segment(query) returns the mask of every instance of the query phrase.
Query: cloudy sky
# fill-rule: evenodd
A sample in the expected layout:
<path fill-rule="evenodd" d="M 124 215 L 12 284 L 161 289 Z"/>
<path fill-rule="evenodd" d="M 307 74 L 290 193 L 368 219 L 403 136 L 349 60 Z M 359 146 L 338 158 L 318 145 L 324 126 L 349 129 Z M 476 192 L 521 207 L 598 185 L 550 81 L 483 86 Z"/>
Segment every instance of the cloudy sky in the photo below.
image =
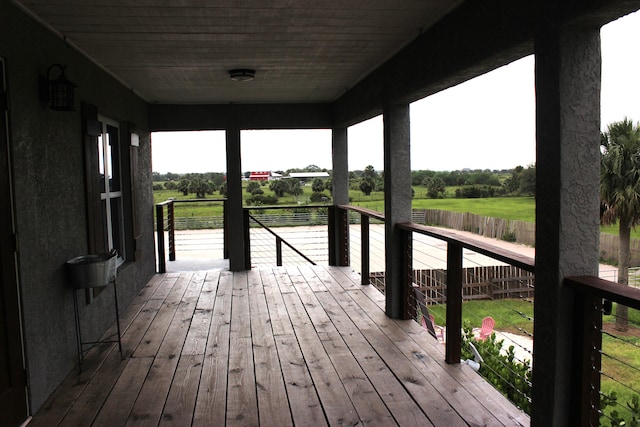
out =
<path fill-rule="evenodd" d="M 467 168 L 476 169 L 508 169 L 519 165 L 526 166 L 535 161 L 534 59 L 530 56 L 472 80 L 411 104 L 411 169 L 452 170 Z M 609 123 L 628 117 L 635 122 L 640 121 L 640 55 L 636 54 L 640 39 L 640 11 L 606 25 L 601 31 L 602 47 L 602 87 L 601 104 L 603 129 Z M 275 131 L 243 131 L 241 136 L 242 144 L 242 170 L 283 170 L 311 165 L 331 169 L 331 130 L 279 130 Z M 156 133 L 152 134 L 153 170 L 160 173 L 213 172 L 224 172 L 226 168 L 224 131 L 210 132 L 190 132 Z M 378 170 L 383 169 L 382 118 L 378 117 L 349 128 L 349 170 L 363 169 L 371 164 Z"/>

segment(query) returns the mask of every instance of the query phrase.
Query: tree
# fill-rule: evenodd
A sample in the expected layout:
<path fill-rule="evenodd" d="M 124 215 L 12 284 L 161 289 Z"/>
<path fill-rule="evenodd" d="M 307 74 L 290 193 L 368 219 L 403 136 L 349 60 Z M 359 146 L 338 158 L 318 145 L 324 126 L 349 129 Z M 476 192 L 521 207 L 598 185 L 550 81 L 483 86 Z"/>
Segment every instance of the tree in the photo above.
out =
<path fill-rule="evenodd" d="M 188 188 L 189 192 L 196 194 L 196 198 L 205 198 L 205 194 L 212 192 L 212 185 L 207 181 L 205 181 L 199 178 L 195 178 L 197 179 L 192 180 Z"/>
<path fill-rule="evenodd" d="M 619 220 L 618 283 L 624 286 L 628 285 L 628 274 L 630 259 L 630 232 L 640 221 L 640 125 L 635 125 L 626 117 L 623 121 L 610 123 L 606 132 L 601 134 L 601 154 L 600 195 L 602 209 L 601 220 L 604 224 L 614 224 Z M 618 304 L 616 311 L 616 329 L 620 331 L 626 331 L 628 322 L 627 307 Z"/>
<path fill-rule="evenodd" d="M 363 176 L 366 178 L 371 178 L 374 180 L 378 178 L 378 173 L 377 173 L 372 165 L 368 165 L 365 169 L 363 173 Z"/>
<path fill-rule="evenodd" d="M 254 194 L 257 190 L 260 190 L 260 184 L 256 181 L 250 181 L 247 185 L 245 191 L 250 194 Z"/>
<path fill-rule="evenodd" d="M 279 179 L 277 180 L 272 181 L 269 185 L 269 189 L 274 192 L 277 197 L 283 197 L 287 190 L 288 186 L 286 183 L 286 180 Z"/>
<path fill-rule="evenodd" d="M 178 191 L 182 192 L 185 197 L 189 194 L 190 183 L 191 184 L 190 180 L 186 179 L 183 179 L 179 182 L 177 187 Z"/>
<path fill-rule="evenodd" d="M 325 185 L 324 180 L 319 178 L 315 178 L 312 183 L 312 191 L 320 193 L 324 191 L 325 187 Z"/>
<path fill-rule="evenodd" d="M 370 177 L 365 177 L 360 181 L 359 188 L 365 195 L 369 196 L 374 189 L 375 187 L 375 181 Z"/>
<path fill-rule="evenodd" d="M 427 189 L 427 197 L 434 199 L 440 198 L 444 196 L 446 189 L 446 185 L 443 179 L 438 177 L 434 178 L 430 177 L 425 177 L 422 183 Z"/>
<path fill-rule="evenodd" d="M 296 179 L 290 179 L 286 181 L 288 183 L 286 192 L 294 196 L 298 196 L 302 194 L 303 192 L 300 181 Z"/>
<path fill-rule="evenodd" d="M 519 190 L 520 194 L 529 195 L 535 195 L 536 165 L 530 165 L 528 168 L 523 170 L 520 176 Z"/>

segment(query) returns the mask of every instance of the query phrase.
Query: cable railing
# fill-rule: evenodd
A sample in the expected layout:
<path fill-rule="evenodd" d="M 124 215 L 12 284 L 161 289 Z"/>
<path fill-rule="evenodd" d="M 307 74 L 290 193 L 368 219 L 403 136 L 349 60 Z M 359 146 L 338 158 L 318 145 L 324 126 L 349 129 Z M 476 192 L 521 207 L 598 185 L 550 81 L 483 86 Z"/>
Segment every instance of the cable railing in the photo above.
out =
<path fill-rule="evenodd" d="M 252 207 L 244 209 L 245 221 L 249 229 L 248 238 L 245 242 L 245 246 L 249 265 L 253 266 L 262 265 L 283 265 L 310 264 L 314 265 L 328 262 L 328 236 L 326 206 L 314 206 L 302 208 L 295 206 L 278 206 L 276 207 Z M 271 215 L 265 212 L 274 210 L 278 211 L 287 210 L 295 210 L 294 214 L 283 214 Z M 291 225 L 292 218 L 302 224 L 294 227 L 278 228 Z M 322 223 L 326 226 L 317 226 Z"/>
<path fill-rule="evenodd" d="M 585 331 L 578 337 L 580 341 L 575 356 L 575 370 L 580 379 L 580 390 L 575 390 L 582 395 L 581 403 L 582 425 L 638 425 L 640 418 L 640 290 L 632 286 L 625 286 L 595 277 L 582 276 L 565 278 L 565 284 L 575 290 L 575 311 L 580 314 L 576 316 L 576 330 Z"/>
<path fill-rule="evenodd" d="M 202 199 L 180 200 L 169 199 L 156 205 L 155 215 L 156 219 L 156 236 L 158 271 L 162 273 L 166 272 L 167 250 L 169 261 L 175 261 L 178 248 L 182 252 L 201 252 L 212 251 L 212 257 L 215 257 L 214 253 L 218 253 L 221 244 L 222 248 L 222 257 L 227 259 L 227 251 L 225 226 L 226 199 Z M 211 211 L 219 211 L 221 215 L 213 216 L 199 216 L 200 210 Z M 212 231 L 220 228 L 222 229 L 222 233 Z M 188 228 L 189 232 L 177 232 Z M 184 210 L 189 210 L 191 214 L 185 214 Z M 201 230 L 212 230 L 208 234 Z"/>

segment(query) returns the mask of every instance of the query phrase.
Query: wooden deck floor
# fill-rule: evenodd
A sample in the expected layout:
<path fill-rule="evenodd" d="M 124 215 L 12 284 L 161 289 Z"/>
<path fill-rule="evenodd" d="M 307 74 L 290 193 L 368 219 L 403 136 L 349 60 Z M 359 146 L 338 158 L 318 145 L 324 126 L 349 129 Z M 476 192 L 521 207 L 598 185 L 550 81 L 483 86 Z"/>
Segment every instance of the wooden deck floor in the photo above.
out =
<path fill-rule="evenodd" d="M 82 373 L 72 372 L 36 415 L 29 426 L 147 426 L 165 425 L 188 426 L 260 425 L 264 426 L 377 425 L 425 426 L 432 425 L 528 425 L 530 420 L 465 365 L 450 366 L 444 363 L 444 349 L 415 322 L 390 320 L 382 311 L 383 297 L 375 288 L 359 286 L 359 277 L 346 268 L 320 266 L 264 269 L 233 273 L 228 271 L 171 273 L 154 277 L 122 315 L 124 361 L 114 345 L 102 345 L 88 354 Z"/>

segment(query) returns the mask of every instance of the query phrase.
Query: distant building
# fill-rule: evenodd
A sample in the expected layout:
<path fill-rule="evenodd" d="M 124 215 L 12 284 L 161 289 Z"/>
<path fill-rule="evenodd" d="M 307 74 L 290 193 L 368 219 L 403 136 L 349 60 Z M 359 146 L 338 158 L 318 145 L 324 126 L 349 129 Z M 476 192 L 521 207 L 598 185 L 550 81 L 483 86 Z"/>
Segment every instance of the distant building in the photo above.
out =
<path fill-rule="evenodd" d="M 251 171 L 248 179 L 251 181 L 267 181 L 272 180 L 279 179 L 283 176 L 282 175 L 274 172 L 268 171 Z"/>
<path fill-rule="evenodd" d="M 326 179 L 330 177 L 329 173 L 327 172 L 299 172 L 295 173 L 290 173 L 288 177 L 291 178 L 295 178 L 301 180 L 313 179 L 318 178 Z"/>

